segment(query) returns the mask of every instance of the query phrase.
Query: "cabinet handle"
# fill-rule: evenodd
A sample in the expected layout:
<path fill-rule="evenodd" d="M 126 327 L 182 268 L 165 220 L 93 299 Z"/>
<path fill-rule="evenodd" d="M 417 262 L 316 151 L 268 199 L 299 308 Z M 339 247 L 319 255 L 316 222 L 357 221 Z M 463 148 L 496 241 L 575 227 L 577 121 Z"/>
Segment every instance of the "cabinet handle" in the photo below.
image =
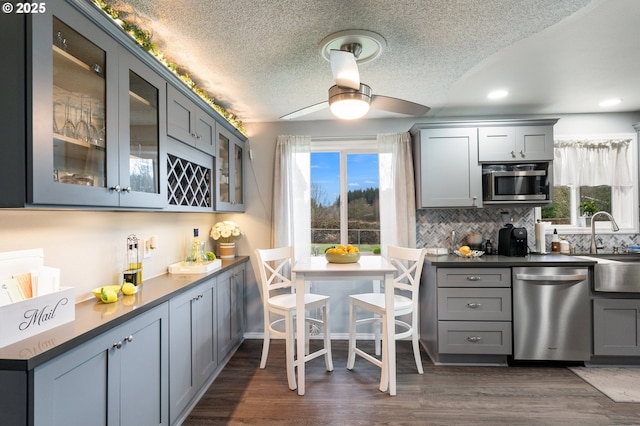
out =
<path fill-rule="evenodd" d="M 468 336 L 466 340 L 472 343 L 476 343 L 481 341 L 483 339 L 479 336 Z"/>
<path fill-rule="evenodd" d="M 115 349 L 120 349 L 122 347 L 122 343 L 123 342 L 119 341 L 115 343 L 114 343 L 112 347 Z"/>
<path fill-rule="evenodd" d="M 477 276 L 467 276 L 467 280 L 472 281 L 480 281 L 481 279 L 481 277 Z"/>
<path fill-rule="evenodd" d="M 129 343 L 133 341 L 133 335 L 130 335 L 126 337 L 123 339 L 127 342 L 129 342 Z"/>
<path fill-rule="evenodd" d="M 521 156 L 524 157 L 525 157 L 525 154 L 523 150 L 521 150 L 520 153 Z"/>
<path fill-rule="evenodd" d="M 127 187 L 120 189 L 124 192 L 130 193 L 131 192 L 131 188 L 132 187 L 128 186 Z"/>
<path fill-rule="evenodd" d="M 510 152 L 512 157 L 515 158 L 516 156 L 515 150 L 514 152 L 513 150 Z"/>
<path fill-rule="evenodd" d="M 198 140 L 201 139 L 201 135 L 197 134 L 195 134 L 195 138 Z"/>
<path fill-rule="evenodd" d="M 109 188 L 110 191 L 114 191 L 118 193 L 121 191 L 121 187 L 118 185 L 116 185 Z"/>
<path fill-rule="evenodd" d="M 467 306 L 472 309 L 476 309 L 481 307 L 483 305 L 479 303 L 467 303 Z"/>
<path fill-rule="evenodd" d="M 197 134 L 195 133 L 191 133 L 191 135 L 193 138 L 197 138 Z"/>

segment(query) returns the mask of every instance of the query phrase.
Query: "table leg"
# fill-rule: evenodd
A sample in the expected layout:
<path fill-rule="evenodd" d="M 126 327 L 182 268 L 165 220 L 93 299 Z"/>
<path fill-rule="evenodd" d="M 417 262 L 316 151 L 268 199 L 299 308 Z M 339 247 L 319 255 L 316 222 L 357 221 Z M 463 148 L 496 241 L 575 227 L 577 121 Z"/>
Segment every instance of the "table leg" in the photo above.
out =
<path fill-rule="evenodd" d="M 297 387 L 299 395 L 305 395 L 305 315 L 306 317 L 304 299 L 305 285 L 304 274 L 298 273 L 296 276 L 295 287 L 296 285 L 296 332 L 297 352 L 296 356 L 297 364 Z"/>

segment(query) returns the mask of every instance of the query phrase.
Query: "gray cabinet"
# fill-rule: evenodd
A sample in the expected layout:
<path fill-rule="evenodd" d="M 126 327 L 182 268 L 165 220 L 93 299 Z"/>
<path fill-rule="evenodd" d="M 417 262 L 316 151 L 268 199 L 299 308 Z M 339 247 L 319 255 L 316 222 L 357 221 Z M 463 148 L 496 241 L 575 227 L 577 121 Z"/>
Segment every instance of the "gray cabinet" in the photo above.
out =
<path fill-rule="evenodd" d="M 420 315 L 421 339 L 430 356 L 436 363 L 459 362 L 483 362 L 502 363 L 506 362 L 506 356 L 512 354 L 512 333 L 511 272 L 510 268 L 444 268 L 427 265 L 421 284 L 423 288 L 420 293 Z"/>
<path fill-rule="evenodd" d="M 593 299 L 593 355 L 620 356 L 640 356 L 640 299 Z"/>
<path fill-rule="evenodd" d="M 245 142 L 238 137 L 232 132 L 222 125 L 218 124 L 216 128 L 218 143 L 217 147 L 216 164 L 217 169 L 216 180 L 217 184 L 216 197 L 216 211 L 231 211 L 236 212 L 245 210 L 244 189 L 244 170 Z"/>
<path fill-rule="evenodd" d="M 168 309 L 165 303 L 107 332 L 35 369 L 34 376 L 34 425 L 43 425 L 100 424 L 107 425 L 168 425 L 168 364 L 166 355 L 168 351 Z"/>
<path fill-rule="evenodd" d="M 213 117 L 198 107 L 195 103 L 173 86 L 169 84 L 167 86 L 167 111 L 168 115 L 167 126 L 167 131 L 168 135 L 176 139 L 193 146 L 202 151 L 212 155 L 216 155 L 216 122 Z"/>
<path fill-rule="evenodd" d="M 213 212 L 214 183 L 213 179 L 214 173 L 214 157 L 169 137 L 167 144 L 167 210 L 176 211 L 196 211 Z"/>
<path fill-rule="evenodd" d="M 45 205 L 160 208 L 164 205 L 166 197 L 165 185 L 159 180 L 165 175 L 162 148 L 165 135 L 159 131 L 166 117 L 165 83 L 158 75 L 136 58 L 115 39 L 81 11 L 83 5 L 72 6 L 72 2 L 56 2 L 47 5 L 46 13 L 22 17 L 2 30 L 12 32 L 11 39 L 21 38 L 15 34 L 24 34 L 24 39 L 2 47 L 2 56 L 19 68 L 12 80 L 0 79 L 2 92 L 11 85 L 11 99 L 4 100 L 16 105 L 23 105 L 20 117 L 3 115 L 0 119 L 3 129 L 14 136 L 12 143 L 24 145 L 7 150 L 6 168 L 1 167 L 0 178 L 16 183 L 2 190 L 3 206 Z M 93 7 L 86 13 L 99 13 Z M 26 54 L 27 61 L 18 59 Z"/>
<path fill-rule="evenodd" d="M 216 308 L 214 286 L 217 278 L 211 278 L 193 289 L 170 300 L 169 307 L 171 340 L 169 350 L 171 387 L 169 392 L 171 425 L 175 423 L 188 407 L 217 367 L 217 358 L 215 332 L 215 316 Z"/>
<path fill-rule="evenodd" d="M 418 208 L 444 207 L 482 207 L 482 192 L 481 167 L 478 161 L 477 127 L 469 127 L 451 128 L 438 125 L 415 125 L 411 131 L 413 140 L 416 183 L 416 204 Z"/>
<path fill-rule="evenodd" d="M 244 302 L 245 288 L 245 266 L 241 265 L 234 268 L 217 276 L 216 293 L 216 299 L 217 307 L 216 311 L 217 319 L 217 331 L 216 336 L 218 348 L 218 357 L 220 361 L 224 360 L 233 348 L 235 348 L 242 339 L 244 330 L 245 318 Z"/>
<path fill-rule="evenodd" d="M 479 127 L 478 132 L 478 161 L 483 162 L 517 162 L 540 161 L 553 161 L 553 125 L 558 120 L 552 120 L 548 123 L 532 125 L 519 125 Z"/>

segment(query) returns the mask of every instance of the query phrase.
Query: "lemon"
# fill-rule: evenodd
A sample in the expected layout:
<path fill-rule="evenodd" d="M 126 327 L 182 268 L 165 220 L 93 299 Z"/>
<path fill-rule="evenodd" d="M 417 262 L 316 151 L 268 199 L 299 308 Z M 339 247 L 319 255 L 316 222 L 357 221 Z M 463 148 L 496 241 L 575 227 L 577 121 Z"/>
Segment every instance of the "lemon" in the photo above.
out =
<path fill-rule="evenodd" d="M 110 289 L 106 290 L 103 287 L 101 290 L 101 301 L 104 303 L 111 303 L 116 302 L 118 298 L 116 292 Z"/>
<path fill-rule="evenodd" d="M 135 293 L 136 291 L 136 287 L 134 284 L 127 282 L 128 283 L 124 283 L 122 287 L 122 293 L 125 295 L 130 295 Z"/>
<path fill-rule="evenodd" d="M 462 246 L 459 248 L 459 252 L 462 254 L 467 255 L 471 253 L 471 250 L 469 246 Z"/>

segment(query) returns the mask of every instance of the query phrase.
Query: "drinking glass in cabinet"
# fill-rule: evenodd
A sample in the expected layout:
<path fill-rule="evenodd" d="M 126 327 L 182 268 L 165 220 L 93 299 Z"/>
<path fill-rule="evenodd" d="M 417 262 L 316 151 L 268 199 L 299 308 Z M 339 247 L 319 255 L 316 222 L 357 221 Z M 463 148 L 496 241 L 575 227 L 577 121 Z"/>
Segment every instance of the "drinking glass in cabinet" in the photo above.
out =
<path fill-rule="evenodd" d="M 106 127 L 106 82 L 104 74 L 106 67 L 106 53 L 92 42 L 58 19 L 53 17 L 53 41 L 52 45 L 53 67 L 53 161 L 54 170 L 58 170 L 58 182 L 80 185 L 103 185 L 106 180 L 106 135 L 104 131 Z"/>

